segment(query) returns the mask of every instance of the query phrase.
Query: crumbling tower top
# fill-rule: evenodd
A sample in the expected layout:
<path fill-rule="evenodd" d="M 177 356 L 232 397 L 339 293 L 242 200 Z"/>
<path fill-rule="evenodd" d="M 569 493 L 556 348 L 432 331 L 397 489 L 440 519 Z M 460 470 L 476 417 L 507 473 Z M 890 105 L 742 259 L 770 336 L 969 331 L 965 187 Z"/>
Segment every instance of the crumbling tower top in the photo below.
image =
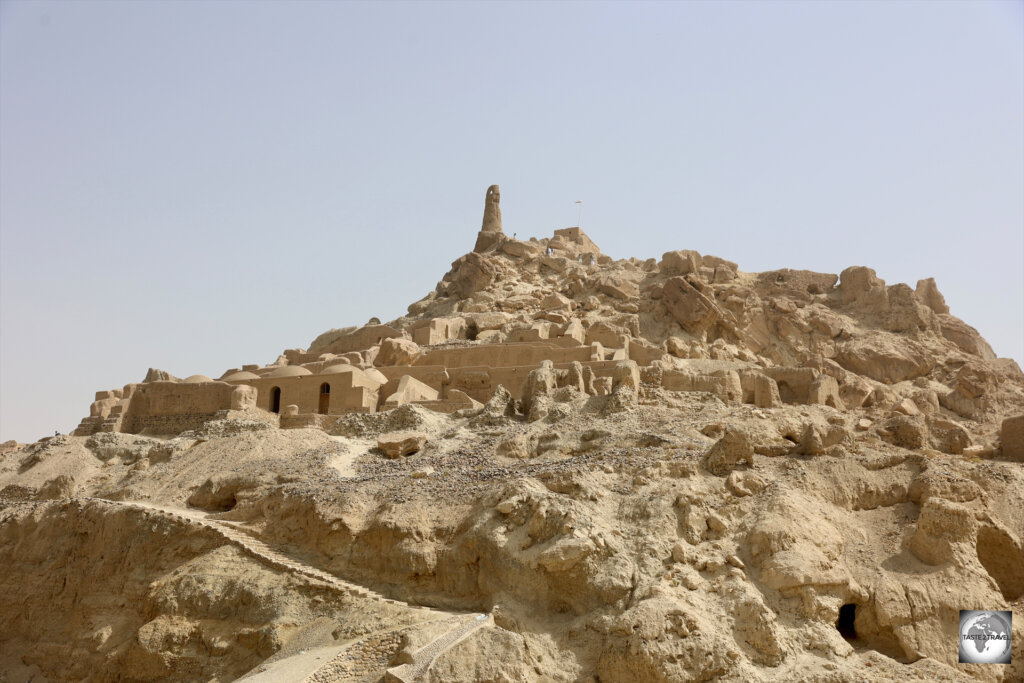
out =
<path fill-rule="evenodd" d="M 502 220 L 500 206 L 500 191 L 499 186 L 495 184 L 488 188 L 485 200 L 485 208 L 481 231 L 486 232 L 502 232 Z"/>
<path fill-rule="evenodd" d="M 488 188 L 485 200 L 485 207 L 481 231 L 479 232 L 476 244 L 474 248 L 474 252 L 482 252 L 501 240 L 504 236 L 502 229 L 502 222 L 500 206 L 500 191 L 499 186 L 495 184 Z"/>

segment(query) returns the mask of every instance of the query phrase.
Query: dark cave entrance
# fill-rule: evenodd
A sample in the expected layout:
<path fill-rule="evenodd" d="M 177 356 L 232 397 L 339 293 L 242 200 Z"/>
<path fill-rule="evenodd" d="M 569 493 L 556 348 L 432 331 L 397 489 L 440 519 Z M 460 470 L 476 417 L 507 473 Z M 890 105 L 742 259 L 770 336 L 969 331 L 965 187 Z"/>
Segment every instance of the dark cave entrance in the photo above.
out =
<path fill-rule="evenodd" d="M 836 627 L 842 637 L 847 640 L 853 640 L 858 638 L 855 627 L 856 605 L 851 603 L 842 605 L 836 623 Z"/>

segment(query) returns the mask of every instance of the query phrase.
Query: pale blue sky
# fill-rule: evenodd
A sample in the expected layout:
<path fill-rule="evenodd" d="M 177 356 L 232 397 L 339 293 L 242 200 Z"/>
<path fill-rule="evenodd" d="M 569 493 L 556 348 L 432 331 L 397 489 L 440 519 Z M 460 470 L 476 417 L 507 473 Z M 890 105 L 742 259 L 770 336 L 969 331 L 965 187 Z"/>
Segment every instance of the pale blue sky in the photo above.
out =
<path fill-rule="evenodd" d="M 584 199 L 583 227 L 607 254 L 648 258 L 682 247 L 727 257 L 749 272 L 786 267 L 835 272 L 854 264 L 871 266 L 890 284 L 934 276 L 955 314 L 978 328 L 1000 354 L 1024 360 L 1024 8 L 1019 2 L 356 3 L 352 2 L 3 2 L 0 6 L 0 439 L 29 440 L 75 427 L 97 391 L 141 380 L 150 365 L 184 376 L 273 360 L 285 348 L 303 346 L 325 329 L 396 317 L 437 283 L 453 259 L 472 248 L 488 184 L 501 184 L 505 232 L 539 236 L 575 223 L 575 199 Z"/>

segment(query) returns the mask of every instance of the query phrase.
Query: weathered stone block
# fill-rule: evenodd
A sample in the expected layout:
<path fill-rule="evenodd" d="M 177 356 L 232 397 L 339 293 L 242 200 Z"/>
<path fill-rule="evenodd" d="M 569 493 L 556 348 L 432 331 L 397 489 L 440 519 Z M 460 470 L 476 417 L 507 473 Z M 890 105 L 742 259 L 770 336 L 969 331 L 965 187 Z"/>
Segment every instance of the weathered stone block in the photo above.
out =
<path fill-rule="evenodd" d="M 412 454 L 419 451 L 425 444 L 427 440 L 426 435 L 420 432 L 405 431 L 403 432 L 393 432 L 381 435 L 378 439 L 378 446 L 387 458 L 395 458 Z"/>
<path fill-rule="evenodd" d="M 1024 415 L 1020 415 L 1003 420 L 1001 425 L 1000 436 L 1002 452 L 1002 457 L 1007 460 L 1018 462 L 1024 462 Z"/>

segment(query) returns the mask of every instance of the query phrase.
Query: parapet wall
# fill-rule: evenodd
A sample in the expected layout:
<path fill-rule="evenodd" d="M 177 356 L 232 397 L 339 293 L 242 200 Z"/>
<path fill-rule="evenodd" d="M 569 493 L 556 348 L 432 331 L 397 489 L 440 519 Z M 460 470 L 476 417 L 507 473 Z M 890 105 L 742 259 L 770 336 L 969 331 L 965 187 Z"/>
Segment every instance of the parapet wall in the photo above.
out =
<path fill-rule="evenodd" d="M 392 366 L 379 368 L 380 372 L 388 378 L 388 383 L 381 387 L 380 395 L 382 401 L 395 392 L 403 376 L 408 376 L 420 381 L 438 391 L 441 399 L 447 399 L 449 390 L 459 390 L 474 400 L 484 403 L 491 397 L 499 385 L 505 387 L 515 399 L 522 397 L 526 381 L 530 372 L 540 367 L 539 363 L 499 367 L 485 366 L 446 368 L 442 366 Z M 617 361 L 588 361 L 581 362 L 582 367 L 589 367 L 596 377 L 612 377 Z M 572 361 L 552 363 L 555 369 L 565 370 L 572 366 Z"/>
<path fill-rule="evenodd" d="M 564 343 L 552 342 L 537 342 L 492 344 L 446 349 L 436 349 L 428 351 L 418 358 L 415 365 L 420 366 L 442 366 L 447 368 L 474 367 L 485 366 L 495 368 L 518 366 L 536 366 L 546 359 L 556 363 L 583 362 L 604 359 L 597 355 L 601 352 L 591 346 L 565 347 Z"/>
<path fill-rule="evenodd" d="M 138 385 L 127 407 L 121 430 L 128 433 L 173 434 L 196 428 L 208 421 L 222 417 L 232 408 L 239 409 L 255 403 L 256 390 L 246 387 L 241 388 L 222 382 L 211 382 L 191 383 L 160 381 Z"/>
<path fill-rule="evenodd" d="M 218 419 L 225 419 L 229 413 L 228 409 L 209 413 L 197 413 L 151 416 L 137 416 L 127 421 L 127 426 L 120 431 L 135 434 L 158 435 L 175 435 L 186 431 L 198 429 L 207 422 Z"/>

